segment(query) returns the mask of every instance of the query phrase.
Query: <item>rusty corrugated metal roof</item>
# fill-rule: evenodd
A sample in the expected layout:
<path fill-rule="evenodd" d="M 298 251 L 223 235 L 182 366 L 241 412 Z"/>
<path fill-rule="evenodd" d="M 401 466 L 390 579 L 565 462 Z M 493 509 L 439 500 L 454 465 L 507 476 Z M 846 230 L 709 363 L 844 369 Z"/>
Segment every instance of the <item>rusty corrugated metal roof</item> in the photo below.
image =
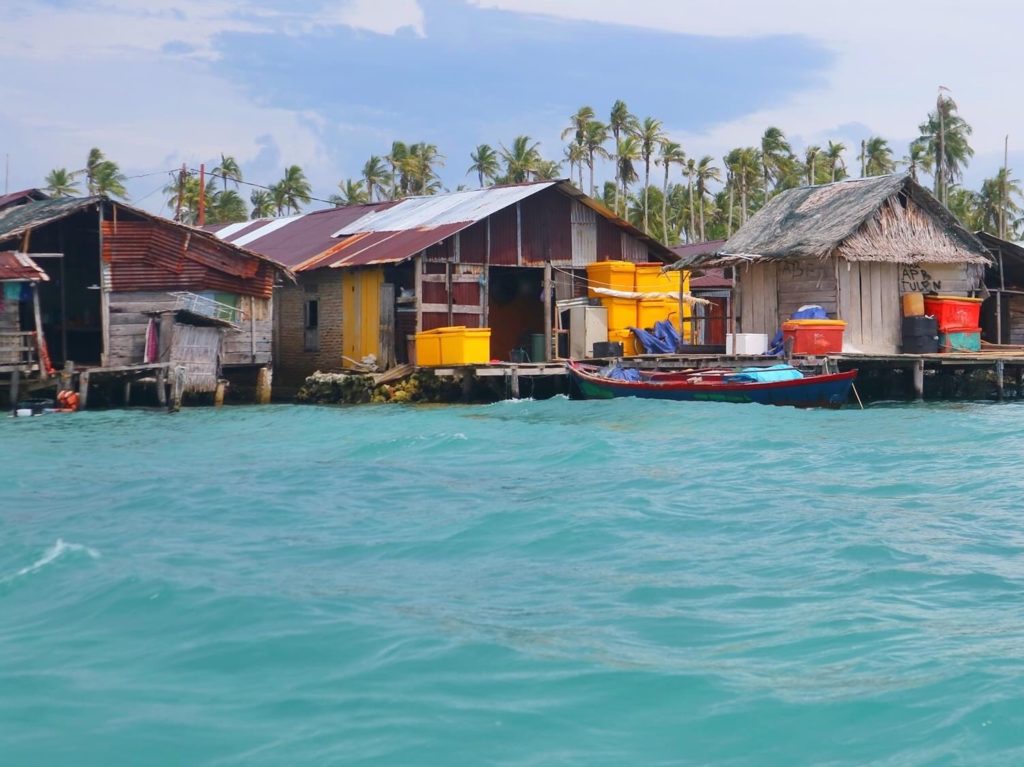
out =
<path fill-rule="evenodd" d="M 332 236 L 336 231 L 375 209 L 389 207 L 398 203 L 386 202 L 327 209 L 288 217 L 265 219 L 239 224 L 210 226 L 205 229 L 225 241 L 252 249 L 290 268 L 296 269 L 317 256 L 321 256 L 341 243 Z"/>
<path fill-rule="evenodd" d="M 28 255 L 14 251 L 0 251 L 0 282 L 9 281 L 49 281 L 49 276 Z"/>
<path fill-rule="evenodd" d="M 429 196 L 411 197 L 400 200 L 337 208 L 252 223 L 206 228 L 218 236 L 260 252 L 298 271 L 329 267 L 340 268 L 401 262 L 504 209 L 555 186 L 649 246 L 652 252 L 666 261 L 672 260 L 671 251 L 565 181 L 543 181 L 501 186 Z"/>

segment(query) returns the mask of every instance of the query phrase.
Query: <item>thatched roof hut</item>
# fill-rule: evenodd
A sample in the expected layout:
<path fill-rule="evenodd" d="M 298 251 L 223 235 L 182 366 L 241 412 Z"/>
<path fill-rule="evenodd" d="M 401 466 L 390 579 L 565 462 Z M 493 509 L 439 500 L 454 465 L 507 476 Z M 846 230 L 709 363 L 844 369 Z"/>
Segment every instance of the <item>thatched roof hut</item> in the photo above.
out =
<path fill-rule="evenodd" d="M 848 322 L 846 339 L 851 350 L 893 354 L 900 349 L 900 293 L 913 292 L 970 293 L 980 288 L 984 265 L 991 263 L 987 250 L 975 235 L 964 228 L 947 208 L 905 173 L 788 190 L 773 199 L 715 252 L 696 259 L 705 266 L 737 265 L 739 331 L 772 334 L 801 304 L 821 304 L 830 315 Z"/>
<path fill-rule="evenodd" d="M 989 264 L 988 252 L 976 236 L 962 226 L 953 214 L 930 193 L 907 174 L 893 175 L 846 180 L 831 184 L 787 190 L 774 198 L 759 211 L 714 254 L 705 257 L 704 261 L 727 262 L 813 257 L 824 258 L 834 254 L 851 261 L 893 262 L 902 264 L 937 263 Z"/>

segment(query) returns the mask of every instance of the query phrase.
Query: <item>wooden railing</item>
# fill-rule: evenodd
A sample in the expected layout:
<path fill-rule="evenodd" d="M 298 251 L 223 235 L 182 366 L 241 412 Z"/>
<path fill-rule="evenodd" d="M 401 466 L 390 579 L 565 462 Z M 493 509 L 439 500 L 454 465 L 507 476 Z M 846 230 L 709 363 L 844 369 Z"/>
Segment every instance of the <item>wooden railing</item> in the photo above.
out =
<path fill-rule="evenodd" d="M 22 369 L 29 369 L 37 364 L 36 333 L 32 331 L 26 332 L 15 332 L 1 331 L 0 336 L 0 369 L 10 370 L 15 368 Z"/>

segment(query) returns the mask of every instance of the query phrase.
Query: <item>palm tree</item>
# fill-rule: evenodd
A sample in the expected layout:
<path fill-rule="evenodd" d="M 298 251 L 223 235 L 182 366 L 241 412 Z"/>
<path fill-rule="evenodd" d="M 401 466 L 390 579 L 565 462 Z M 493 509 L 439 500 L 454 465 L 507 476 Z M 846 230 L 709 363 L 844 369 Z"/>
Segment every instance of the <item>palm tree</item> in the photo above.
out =
<path fill-rule="evenodd" d="M 254 219 L 268 218 L 272 216 L 274 212 L 274 203 L 273 198 L 270 192 L 262 189 L 254 189 L 250 196 L 250 201 L 252 208 L 249 218 Z"/>
<path fill-rule="evenodd" d="M 919 140 L 910 142 L 907 153 L 900 163 L 906 167 L 914 181 L 918 181 L 918 171 L 931 172 L 931 157 L 928 153 L 927 147 Z"/>
<path fill-rule="evenodd" d="M 85 168 L 76 173 L 84 173 L 86 177 L 87 190 L 90 196 L 96 194 L 94 180 L 98 167 L 103 163 L 107 161 L 102 151 L 96 147 L 92 147 L 88 153 Z"/>
<path fill-rule="evenodd" d="M 628 185 L 639 179 L 633 164 L 641 158 L 639 142 L 635 135 L 630 134 L 623 137 L 618 143 L 616 153 L 617 175 L 621 184 L 622 193 L 621 198 L 622 209 L 616 209 L 617 215 L 623 215 L 628 193 Z"/>
<path fill-rule="evenodd" d="M 843 154 L 846 150 L 846 146 L 840 142 L 832 142 L 830 139 L 825 154 L 830 172 L 830 178 L 833 183 L 845 177 L 846 173 L 846 166 L 843 158 Z"/>
<path fill-rule="evenodd" d="M 390 152 L 384 159 L 389 163 L 390 169 L 391 187 L 389 199 L 396 200 L 400 193 L 404 196 L 405 190 L 400 184 L 404 184 L 405 180 L 400 176 L 400 170 L 408 156 L 408 148 L 402 141 L 394 141 Z"/>
<path fill-rule="evenodd" d="M 337 206 L 365 204 L 371 201 L 362 179 L 347 179 L 342 182 L 339 182 L 338 186 L 341 191 L 341 195 L 333 195 L 328 199 Z"/>
<path fill-rule="evenodd" d="M 480 144 L 471 154 L 472 165 L 467 169 L 467 174 L 477 172 L 480 188 L 485 187 L 485 182 L 492 183 L 497 176 L 499 171 L 498 156 L 494 149 L 487 144 Z"/>
<path fill-rule="evenodd" d="M 124 183 L 126 177 L 120 171 L 118 165 L 114 162 L 107 160 L 97 165 L 93 172 L 92 181 L 94 194 L 104 195 L 126 199 L 128 195 Z"/>
<path fill-rule="evenodd" d="M 745 223 L 750 210 L 749 202 L 750 192 L 755 188 L 763 167 L 763 162 L 760 151 L 754 147 L 746 147 L 732 150 L 726 157 L 725 161 L 731 175 L 731 180 L 739 192 L 741 208 L 741 223 Z M 730 221 L 732 216 L 730 211 Z"/>
<path fill-rule="evenodd" d="M 661 145 L 661 154 L 658 161 L 663 166 L 664 174 L 662 193 L 662 222 L 663 234 L 668 232 L 668 217 L 667 213 L 669 173 L 672 165 L 683 165 L 687 159 L 686 155 L 679 143 L 665 140 Z"/>
<path fill-rule="evenodd" d="M 115 197 L 127 198 L 127 193 L 123 182 L 127 179 L 121 172 L 118 164 L 106 158 L 100 149 L 94 147 L 89 151 L 85 168 L 78 172 L 86 174 L 87 188 L 90 195 L 99 195 L 103 194 Z"/>
<path fill-rule="evenodd" d="M 1017 201 L 1021 198 L 1022 193 L 1019 180 L 1011 177 L 1011 171 L 1006 168 L 1000 168 L 994 177 L 984 180 L 980 190 L 976 197 L 977 211 L 977 227 L 993 233 L 1002 238 L 1006 238 L 1011 226 L 1020 216 L 1021 208 Z"/>
<path fill-rule="evenodd" d="M 584 188 L 583 179 L 583 168 L 587 157 L 586 148 L 575 140 L 567 145 L 564 153 L 565 159 L 569 164 L 569 178 L 573 179 L 573 167 L 578 168 L 579 180 L 578 187 L 582 192 Z"/>
<path fill-rule="evenodd" d="M 561 173 L 561 163 L 550 160 L 541 159 L 537 164 L 533 174 L 534 179 L 539 181 L 554 180 L 559 178 Z"/>
<path fill-rule="evenodd" d="M 952 185 L 947 189 L 948 195 L 947 207 L 968 230 L 973 231 L 983 228 L 981 221 L 979 194 L 956 185 Z"/>
<path fill-rule="evenodd" d="M 706 242 L 704 204 L 704 199 L 708 190 L 707 185 L 709 181 L 721 181 L 720 169 L 713 164 L 714 160 L 711 156 L 706 155 L 701 158 L 697 165 L 695 177 L 696 177 L 697 194 L 700 213 L 700 234 L 701 242 Z"/>
<path fill-rule="evenodd" d="M 444 165 L 444 157 L 440 154 L 436 145 L 423 142 L 418 142 L 408 147 L 408 152 L 400 167 L 403 179 L 403 193 L 418 195 L 427 195 L 436 193 L 442 188 L 435 169 L 435 165 Z"/>
<path fill-rule="evenodd" d="M 644 206 L 643 229 L 646 233 L 648 229 L 648 193 L 651 158 L 656 148 L 664 140 L 665 135 L 662 129 L 662 123 L 657 119 L 646 117 L 635 134 L 638 139 L 641 157 L 643 158 L 645 171 L 644 180 Z"/>
<path fill-rule="evenodd" d="M 384 198 L 385 190 L 390 181 L 388 172 L 381 157 L 372 154 L 362 169 L 362 177 L 365 182 L 368 201 L 372 202 L 375 194 L 379 200 Z"/>
<path fill-rule="evenodd" d="M 213 192 L 208 209 L 207 223 L 232 223 L 244 221 L 248 218 L 244 201 L 235 189 Z"/>
<path fill-rule="evenodd" d="M 570 135 L 574 135 L 576 143 L 583 144 L 588 124 L 595 119 L 595 111 L 589 106 L 583 106 L 578 109 L 576 113 L 570 117 L 570 124 L 560 133 L 563 140 Z"/>
<path fill-rule="evenodd" d="M 867 176 L 887 175 L 895 171 L 895 163 L 892 158 L 892 151 L 886 140 L 880 137 L 874 136 L 867 139 L 864 145 L 865 171 Z"/>
<path fill-rule="evenodd" d="M 582 143 L 586 153 L 589 170 L 590 192 L 591 197 L 597 193 L 594 184 L 594 176 L 595 156 L 606 158 L 609 156 L 603 145 L 608 137 L 607 126 L 596 120 L 591 120 L 586 126 L 583 137 Z"/>
<path fill-rule="evenodd" d="M 689 203 L 688 207 L 689 211 L 689 226 L 687 230 L 687 242 L 693 242 L 696 236 L 697 232 L 695 217 L 696 216 L 695 195 L 695 185 L 694 181 L 697 171 L 697 165 L 695 159 L 691 158 L 686 161 L 684 172 L 687 178 L 687 184 Z"/>
<path fill-rule="evenodd" d="M 75 173 L 65 168 L 57 168 L 52 170 L 45 178 L 46 184 L 45 191 L 53 197 L 70 197 L 81 193 L 75 181 Z"/>
<path fill-rule="evenodd" d="M 227 184 L 229 180 L 233 181 L 237 187 L 238 182 L 242 181 L 242 173 L 239 165 L 233 156 L 226 156 L 222 152 L 220 158 L 220 163 L 212 172 L 213 175 L 220 176 L 223 182 L 223 191 L 227 192 Z"/>
<path fill-rule="evenodd" d="M 934 169 L 934 191 L 936 196 L 945 204 L 948 187 L 961 179 L 963 170 L 975 152 L 969 143 L 969 137 L 973 132 L 971 126 L 957 114 L 957 106 L 951 97 L 944 97 L 942 91 L 946 89 L 940 88 L 935 111 L 929 113 L 927 120 L 919 126 L 920 134 L 918 141 L 924 144 L 932 161 Z"/>
<path fill-rule="evenodd" d="M 774 177 L 777 184 L 788 172 L 792 164 L 793 157 L 792 150 L 781 129 L 773 126 L 767 128 L 761 139 L 761 159 L 763 175 L 764 200 L 766 204 L 769 198 L 769 179 Z"/>
<path fill-rule="evenodd" d="M 630 113 L 626 104 L 622 100 L 618 100 L 612 105 L 608 126 L 613 138 L 613 145 L 617 152 L 623 134 L 634 132 L 638 124 L 637 118 Z M 615 181 L 615 209 L 617 213 L 619 208 L 618 191 L 620 180 L 618 176 L 618 163 L 617 155 L 612 158 L 616 176 Z"/>
<path fill-rule="evenodd" d="M 286 168 L 283 177 L 276 186 L 277 190 L 275 197 L 275 202 L 279 202 L 279 214 L 281 206 L 288 209 L 289 213 L 301 211 L 300 203 L 308 204 L 311 199 L 311 187 L 301 168 L 297 165 L 293 165 Z"/>
<path fill-rule="evenodd" d="M 822 153 L 821 147 L 817 145 L 810 145 L 805 150 L 805 165 L 807 172 L 807 185 L 815 185 L 817 182 L 816 164 L 818 159 Z"/>
<path fill-rule="evenodd" d="M 538 151 L 539 142 L 533 142 L 529 136 L 521 135 L 514 138 L 511 149 L 502 145 L 499 153 L 505 164 L 505 178 L 508 183 L 522 183 L 528 181 L 542 160 Z"/>

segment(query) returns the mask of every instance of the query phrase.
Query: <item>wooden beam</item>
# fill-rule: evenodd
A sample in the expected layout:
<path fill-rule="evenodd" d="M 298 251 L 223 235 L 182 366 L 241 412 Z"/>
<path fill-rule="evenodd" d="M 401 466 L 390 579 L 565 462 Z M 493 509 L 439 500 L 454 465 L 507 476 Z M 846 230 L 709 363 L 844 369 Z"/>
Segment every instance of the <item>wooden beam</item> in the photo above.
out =
<path fill-rule="evenodd" d="M 86 410 L 88 403 L 88 398 L 89 380 L 90 376 L 89 371 L 83 371 L 79 377 L 79 410 Z"/>
<path fill-rule="evenodd" d="M 552 268 L 550 262 L 546 262 L 544 268 L 543 284 L 544 332 L 544 357 L 543 361 L 549 361 L 552 357 Z"/>
<path fill-rule="evenodd" d="M 41 380 L 45 381 L 49 378 L 47 367 L 43 358 L 45 351 L 47 357 L 49 356 L 43 331 L 41 316 L 40 303 L 38 287 L 38 283 L 32 282 L 33 309 L 36 332 L 37 347 L 39 359 L 39 368 Z"/>

